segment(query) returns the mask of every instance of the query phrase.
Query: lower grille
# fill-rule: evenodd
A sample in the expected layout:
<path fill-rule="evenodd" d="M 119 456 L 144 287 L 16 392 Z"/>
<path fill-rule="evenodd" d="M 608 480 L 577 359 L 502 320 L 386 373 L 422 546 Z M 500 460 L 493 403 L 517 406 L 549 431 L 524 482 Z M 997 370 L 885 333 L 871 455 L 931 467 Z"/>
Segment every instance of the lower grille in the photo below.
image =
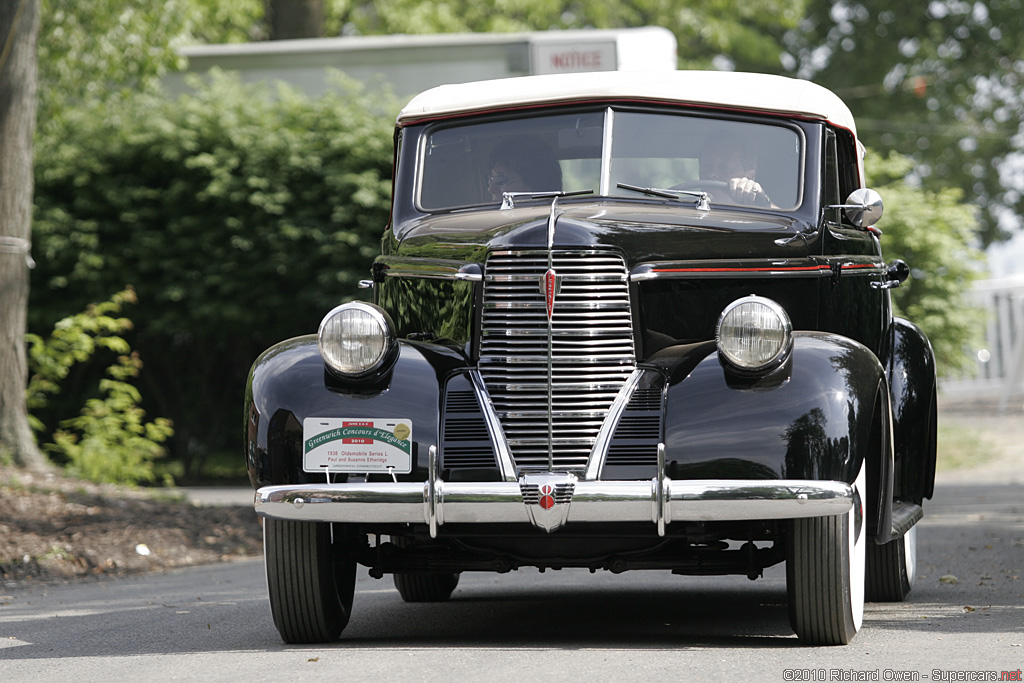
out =
<path fill-rule="evenodd" d="M 635 391 L 614 432 L 609 447 L 602 476 L 613 478 L 620 476 L 638 478 L 644 475 L 635 471 L 628 472 L 622 468 L 638 467 L 657 468 L 658 445 L 662 440 L 662 378 L 651 373 L 645 377 L 652 385 L 646 388 L 639 388 Z"/>
<path fill-rule="evenodd" d="M 469 383 L 464 376 L 456 376 L 450 382 L 445 396 L 444 409 L 444 420 L 442 424 L 442 470 L 467 469 L 494 469 L 496 465 L 495 457 L 486 425 L 475 395 L 471 388 L 456 389 Z"/>
<path fill-rule="evenodd" d="M 606 413 L 635 366 L 635 356 L 626 266 L 622 258 L 612 252 L 591 251 L 508 251 L 491 253 L 486 261 L 481 332 L 480 371 L 520 472 L 542 470 L 583 471 Z M 556 272 L 558 285 L 549 322 L 543 277 L 550 267 Z"/>

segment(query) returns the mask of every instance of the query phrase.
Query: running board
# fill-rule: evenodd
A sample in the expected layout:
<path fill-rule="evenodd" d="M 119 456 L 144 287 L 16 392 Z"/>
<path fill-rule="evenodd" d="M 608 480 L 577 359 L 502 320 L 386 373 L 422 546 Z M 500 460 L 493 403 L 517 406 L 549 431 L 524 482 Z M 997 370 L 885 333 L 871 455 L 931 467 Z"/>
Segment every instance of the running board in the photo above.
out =
<path fill-rule="evenodd" d="M 898 502 L 894 502 L 892 508 L 892 514 L 891 539 L 902 538 L 915 524 L 923 518 L 923 510 L 920 505 L 912 503 Z"/>

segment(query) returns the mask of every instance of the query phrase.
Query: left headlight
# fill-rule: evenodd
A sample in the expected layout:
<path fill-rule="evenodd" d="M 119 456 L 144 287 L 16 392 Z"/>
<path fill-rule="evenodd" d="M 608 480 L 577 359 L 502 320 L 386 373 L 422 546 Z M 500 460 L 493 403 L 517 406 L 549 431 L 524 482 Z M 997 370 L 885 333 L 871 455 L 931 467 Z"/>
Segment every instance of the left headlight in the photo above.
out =
<path fill-rule="evenodd" d="M 746 372 L 757 372 L 771 369 L 782 363 L 792 346 L 792 327 L 790 319 L 781 305 L 771 299 L 755 296 L 749 296 L 734 301 L 725 308 L 719 318 L 716 330 L 716 342 L 722 358 L 735 369 Z"/>
<path fill-rule="evenodd" d="M 385 311 L 371 304 L 360 302 L 351 302 L 335 307 L 321 322 L 318 333 L 318 346 L 320 354 L 328 368 L 342 377 L 353 378 L 363 377 L 381 369 L 395 358 L 397 344 L 393 323 Z"/>

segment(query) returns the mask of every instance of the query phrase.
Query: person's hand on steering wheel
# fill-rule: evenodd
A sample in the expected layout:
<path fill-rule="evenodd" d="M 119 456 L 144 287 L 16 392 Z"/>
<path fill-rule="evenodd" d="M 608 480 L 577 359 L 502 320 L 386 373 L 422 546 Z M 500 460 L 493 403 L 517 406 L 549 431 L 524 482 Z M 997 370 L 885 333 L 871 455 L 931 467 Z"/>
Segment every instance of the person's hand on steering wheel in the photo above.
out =
<path fill-rule="evenodd" d="M 771 201 L 765 193 L 760 184 L 750 178 L 742 177 L 735 177 L 728 180 L 729 191 L 733 199 L 739 203 L 743 204 L 759 206 L 771 206 Z"/>

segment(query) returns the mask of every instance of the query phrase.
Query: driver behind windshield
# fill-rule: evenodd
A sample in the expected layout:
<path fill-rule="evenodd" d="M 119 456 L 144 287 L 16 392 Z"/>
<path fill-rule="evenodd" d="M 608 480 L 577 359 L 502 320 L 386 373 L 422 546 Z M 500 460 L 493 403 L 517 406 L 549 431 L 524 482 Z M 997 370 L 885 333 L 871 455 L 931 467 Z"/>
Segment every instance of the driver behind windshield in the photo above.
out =
<path fill-rule="evenodd" d="M 773 206 L 771 201 L 755 178 L 757 169 L 756 159 L 747 147 L 739 139 L 732 137 L 718 137 L 707 141 L 702 148 L 699 159 L 699 171 L 700 179 L 722 182 L 728 186 L 728 191 L 733 200 L 741 204 L 764 206 Z"/>
<path fill-rule="evenodd" d="M 562 173 L 560 165 L 551 150 L 544 144 L 532 138 L 519 138 L 502 144 L 495 148 L 490 157 L 490 171 L 488 177 L 488 191 L 493 199 L 501 201 L 504 192 L 541 192 L 560 191 L 562 187 Z"/>

